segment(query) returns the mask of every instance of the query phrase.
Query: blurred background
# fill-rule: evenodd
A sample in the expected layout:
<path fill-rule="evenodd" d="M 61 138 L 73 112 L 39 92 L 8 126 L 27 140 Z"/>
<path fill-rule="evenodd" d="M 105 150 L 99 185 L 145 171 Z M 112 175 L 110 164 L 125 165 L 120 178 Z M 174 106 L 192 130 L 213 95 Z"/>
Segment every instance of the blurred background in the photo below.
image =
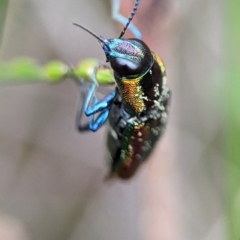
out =
<path fill-rule="evenodd" d="M 203 240 L 240 239 L 239 169 L 240 155 L 239 145 L 240 137 L 238 97 L 240 70 L 239 59 L 239 15 L 240 3 L 236 0 L 230 0 L 226 3 L 216 0 L 142 0 L 134 22 L 143 34 L 143 39 L 165 62 L 168 78 L 168 84 L 172 90 L 172 100 L 170 110 L 170 117 L 166 132 L 148 162 L 142 167 L 134 178 L 128 182 L 116 181 L 107 183 L 102 180 L 109 169 L 104 159 L 105 151 L 105 127 L 96 133 L 79 134 L 75 128 L 76 103 L 80 92 L 73 81 L 65 81 L 57 85 L 49 85 L 42 83 L 34 84 L 0 85 L 0 239 L 9 240 L 111 240 Z M 68 64 L 75 64 L 84 58 L 93 57 L 105 60 L 104 55 L 97 41 L 85 32 L 73 26 L 72 22 L 81 23 L 100 35 L 107 37 L 118 37 L 122 27 L 111 18 L 111 0 L 57 0 L 0 0 L 0 35 L 1 41 L 0 60 L 5 61 L 21 56 L 33 57 L 41 65 L 51 60 L 58 59 Z M 134 0 L 121 0 L 121 13 L 125 16 L 129 16 Z M 125 37 L 133 36 L 128 31 Z"/>

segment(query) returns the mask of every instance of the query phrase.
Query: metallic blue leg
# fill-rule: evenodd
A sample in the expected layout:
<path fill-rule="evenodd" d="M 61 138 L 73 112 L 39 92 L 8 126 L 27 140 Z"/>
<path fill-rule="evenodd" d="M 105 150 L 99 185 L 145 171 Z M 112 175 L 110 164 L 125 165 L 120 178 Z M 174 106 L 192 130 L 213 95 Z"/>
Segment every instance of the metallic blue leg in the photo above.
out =
<path fill-rule="evenodd" d="M 113 91 L 102 100 L 95 103 L 94 103 L 92 107 L 88 107 L 89 105 L 89 98 L 90 96 L 88 95 L 84 105 L 84 111 L 86 116 L 90 116 L 98 112 L 100 112 L 110 107 L 111 103 L 115 96 L 115 91 Z"/>
<path fill-rule="evenodd" d="M 116 94 L 115 91 L 112 92 L 103 99 L 104 100 L 98 101 L 96 97 L 95 98 L 95 93 L 98 86 L 98 83 L 96 79 L 96 71 L 98 67 L 97 65 L 94 69 L 92 76 L 92 81 L 93 83 L 91 88 L 90 88 L 84 104 L 84 111 L 87 117 L 88 116 L 89 116 L 102 111 L 110 107 L 111 103 L 114 98 Z M 90 106 L 91 101 L 93 98 L 94 102 L 93 100 L 93 106 Z"/>
<path fill-rule="evenodd" d="M 102 110 L 99 115 L 98 115 L 96 119 L 94 119 L 94 114 L 90 116 L 90 122 L 89 127 L 91 130 L 95 132 L 96 131 L 107 121 L 109 113 L 109 108 Z M 97 98 L 95 98 L 95 100 L 94 104 L 96 104 Z"/>
<path fill-rule="evenodd" d="M 108 95 L 102 100 L 99 101 L 95 95 L 96 90 L 98 86 L 98 84 L 96 78 L 96 71 L 98 67 L 97 65 L 94 69 L 92 76 L 92 86 L 87 88 L 85 87 L 83 83 L 81 87 L 81 92 L 83 96 L 84 100 L 84 104 L 79 104 L 79 106 L 81 106 L 78 111 L 76 122 L 77 127 L 79 131 L 83 132 L 84 131 L 93 130 L 91 131 L 96 131 L 107 121 L 111 104 L 116 94 L 115 91 L 114 91 Z M 90 117 L 90 119 L 89 123 L 85 124 L 81 124 L 81 121 L 83 117 L 83 110 L 85 114 L 85 115 Z M 96 119 L 95 118 L 95 114 L 96 114 L 99 113 Z"/>
<path fill-rule="evenodd" d="M 82 102 L 84 102 L 88 93 L 88 88 L 82 84 L 78 86 L 80 86 L 80 94 L 81 98 L 79 98 L 78 108 L 76 118 L 76 125 L 77 129 L 81 132 L 85 132 L 90 130 L 89 126 L 89 122 L 83 124 L 82 121 L 84 110 L 84 108 Z"/>
<path fill-rule="evenodd" d="M 120 15 L 120 1 L 122 0 L 112 0 L 112 18 L 119 22 L 120 23 L 124 26 L 128 22 L 128 18 L 124 17 L 121 13 Z M 135 36 L 136 38 L 141 39 L 142 39 L 142 35 L 140 31 L 138 29 L 134 24 L 130 23 L 129 27 L 128 28 Z"/>
<path fill-rule="evenodd" d="M 90 120 L 89 129 L 93 131 L 97 131 L 107 120 L 108 119 L 109 111 L 112 101 L 113 100 L 115 96 L 115 92 L 113 92 L 108 95 L 102 100 L 98 102 L 98 100 L 95 96 L 94 99 L 94 104 L 92 108 L 85 109 L 85 114 L 90 117 Z M 95 114 L 98 113 L 99 111 L 99 114 L 95 120 Z"/>

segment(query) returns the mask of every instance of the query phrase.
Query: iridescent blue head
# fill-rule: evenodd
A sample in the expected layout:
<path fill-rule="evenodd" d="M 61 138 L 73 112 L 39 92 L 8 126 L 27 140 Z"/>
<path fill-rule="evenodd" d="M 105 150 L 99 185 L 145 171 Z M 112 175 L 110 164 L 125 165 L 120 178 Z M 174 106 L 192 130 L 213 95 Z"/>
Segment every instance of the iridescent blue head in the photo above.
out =
<path fill-rule="evenodd" d="M 103 49 L 106 56 L 106 61 L 109 62 L 116 75 L 120 77 L 126 76 L 131 77 L 129 76 L 134 76 L 142 74 L 148 70 L 153 62 L 153 58 L 150 50 L 146 44 L 142 41 L 138 39 L 121 39 L 136 13 L 140 0 L 136 0 L 135 5 L 127 23 L 120 35 L 119 38 L 111 39 L 107 39 L 97 35 L 88 29 L 83 26 L 78 24 L 73 24 L 79 27 L 86 31 L 96 38 L 97 38 Z"/>
<path fill-rule="evenodd" d="M 149 64 L 153 62 L 151 52 L 147 45 L 142 41 L 138 39 L 103 39 L 104 44 L 101 43 L 106 56 L 107 60 L 110 64 L 112 68 L 118 76 L 122 76 L 137 75 L 145 72 L 149 68 Z"/>

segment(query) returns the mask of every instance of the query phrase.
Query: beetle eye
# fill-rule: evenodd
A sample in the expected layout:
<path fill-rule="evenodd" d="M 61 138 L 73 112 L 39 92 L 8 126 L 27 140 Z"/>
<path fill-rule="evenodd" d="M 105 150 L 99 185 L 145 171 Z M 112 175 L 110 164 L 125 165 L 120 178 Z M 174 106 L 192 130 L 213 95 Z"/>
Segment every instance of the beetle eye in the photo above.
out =
<path fill-rule="evenodd" d="M 103 49 L 106 54 L 109 50 L 107 46 L 105 45 L 103 45 Z"/>
<path fill-rule="evenodd" d="M 133 75 L 140 74 L 143 70 L 141 64 L 139 64 L 129 60 L 121 58 L 112 58 L 111 60 L 110 58 L 110 63 L 113 70 L 119 75 L 124 76 L 129 75 Z"/>
<path fill-rule="evenodd" d="M 105 55 L 107 59 L 106 61 L 108 62 L 109 60 L 110 55 L 110 51 L 111 51 L 108 46 L 104 44 L 102 47 L 104 51 Z"/>

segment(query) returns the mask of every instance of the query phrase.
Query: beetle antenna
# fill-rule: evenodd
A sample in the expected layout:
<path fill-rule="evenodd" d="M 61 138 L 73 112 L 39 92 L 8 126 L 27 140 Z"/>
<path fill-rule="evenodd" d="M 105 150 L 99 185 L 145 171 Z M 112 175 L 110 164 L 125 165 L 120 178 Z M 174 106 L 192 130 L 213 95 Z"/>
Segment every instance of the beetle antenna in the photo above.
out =
<path fill-rule="evenodd" d="M 103 39 L 98 36 L 93 32 L 85 27 L 79 24 L 75 23 L 72 24 L 82 29 L 87 32 L 91 35 L 97 39 L 99 40 L 97 41 L 99 41 L 107 47 L 109 48 L 107 44 L 103 41 Z"/>
<path fill-rule="evenodd" d="M 133 18 L 137 11 L 140 1 L 141 0 L 136 0 L 135 3 L 134 7 L 130 16 L 127 23 L 121 33 L 119 37 L 120 39 L 125 33 L 125 32 L 127 29 Z"/>

